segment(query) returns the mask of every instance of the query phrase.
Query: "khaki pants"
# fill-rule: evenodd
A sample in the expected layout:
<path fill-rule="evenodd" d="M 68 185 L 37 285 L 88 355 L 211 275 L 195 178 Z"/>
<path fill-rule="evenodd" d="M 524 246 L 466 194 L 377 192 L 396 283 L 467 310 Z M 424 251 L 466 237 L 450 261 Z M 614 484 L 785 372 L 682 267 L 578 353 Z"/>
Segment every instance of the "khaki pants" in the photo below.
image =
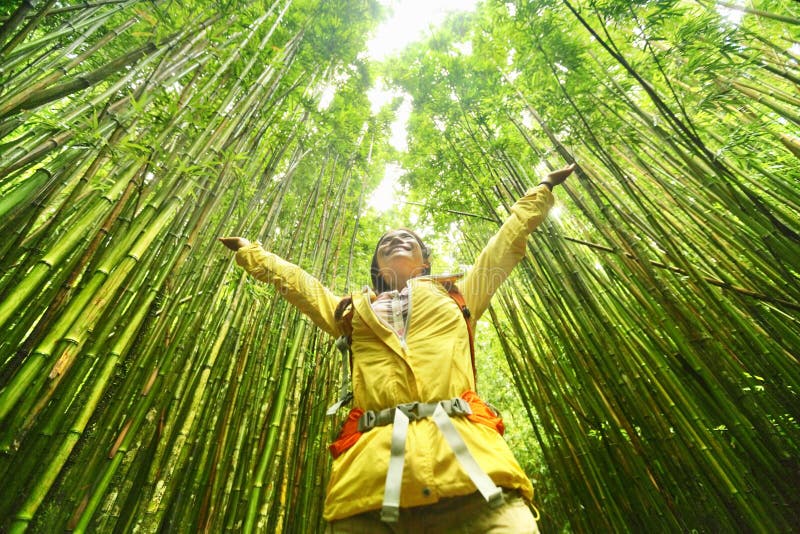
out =
<path fill-rule="evenodd" d="M 505 503 L 497 508 L 491 508 L 477 492 L 469 496 L 444 499 L 433 505 L 415 508 L 401 509 L 399 522 L 395 523 L 385 523 L 380 521 L 380 511 L 372 511 L 329 523 L 326 530 L 327 534 L 486 534 L 538 534 L 539 531 L 532 513 L 525 502 L 518 494 L 511 492 L 505 494 Z"/>

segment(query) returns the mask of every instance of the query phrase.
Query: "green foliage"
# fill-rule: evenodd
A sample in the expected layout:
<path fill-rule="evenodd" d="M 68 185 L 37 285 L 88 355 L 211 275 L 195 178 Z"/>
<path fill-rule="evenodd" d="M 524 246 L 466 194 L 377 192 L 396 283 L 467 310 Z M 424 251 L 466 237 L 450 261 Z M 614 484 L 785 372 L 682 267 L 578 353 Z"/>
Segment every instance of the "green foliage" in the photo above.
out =
<path fill-rule="evenodd" d="M 318 532 L 328 463 L 325 437 L 334 429 L 321 410 L 338 392 L 338 366 L 331 343 L 269 288 L 245 279 L 216 240 L 219 235 L 247 235 L 302 266 L 342 295 L 366 285 L 375 242 L 386 229 L 407 224 L 419 229 L 435 250 L 434 271 L 453 271 L 469 265 L 517 199 L 547 171 L 575 159 L 579 170 L 557 194 L 556 210 L 528 241 L 529 253 L 478 326 L 480 392 L 506 413 L 507 439 L 536 487 L 543 531 L 786 531 L 798 524 L 796 480 L 800 443 L 798 403 L 800 177 L 796 9 L 778 0 L 765 0 L 734 24 L 709 1 L 486 1 L 473 13 L 453 14 L 443 27 L 380 66 L 359 56 L 385 8 L 378 1 L 205 2 L 122 1 L 54 6 L 26 30 L 21 22 L 0 32 L 2 87 L 0 98 L 0 224 L 7 236 L 0 248 L 0 472 L 6 482 L 0 501 L 0 530 L 248 530 Z M 413 99 L 407 153 L 397 154 L 387 136 L 400 98 L 373 116 L 366 91 L 381 77 Z M 388 162 L 397 160 L 407 171 L 403 179 L 409 202 L 374 211 L 367 203 Z"/>

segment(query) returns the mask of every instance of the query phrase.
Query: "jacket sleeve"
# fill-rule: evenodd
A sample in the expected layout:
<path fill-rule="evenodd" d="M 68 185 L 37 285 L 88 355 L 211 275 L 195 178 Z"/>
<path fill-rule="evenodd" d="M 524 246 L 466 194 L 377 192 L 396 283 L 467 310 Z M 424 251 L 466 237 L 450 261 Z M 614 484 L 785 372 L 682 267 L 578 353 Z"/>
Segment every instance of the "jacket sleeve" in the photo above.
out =
<path fill-rule="evenodd" d="M 340 299 L 318 280 L 300 267 L 287 261 L 272 253 L 265 251 L 259 243 L 253 243 L 248 246 L 240 248 L 237 252 L 235 258 L 237 263 L 258 280 L 273 284 L 281 295 L 308 317 L 320 328 L 333 336 L 339 336 L 339 329 L 334 318 L 334 312 Z"/>
<path fill-rule="evenodd" d="M 554 202 L 552 193 L 546 186 L 540 185 L 530 189 L 511 207 L 510 214 L 500 229 L 489 241 L 476 260 L 475 264 L 465 277 L 459 287 L 471 312 L 472 321 L 476 321 L 484 312 L 488 306 L 492 296 L 525 254 L 527 237 L 544 219 Z"/>

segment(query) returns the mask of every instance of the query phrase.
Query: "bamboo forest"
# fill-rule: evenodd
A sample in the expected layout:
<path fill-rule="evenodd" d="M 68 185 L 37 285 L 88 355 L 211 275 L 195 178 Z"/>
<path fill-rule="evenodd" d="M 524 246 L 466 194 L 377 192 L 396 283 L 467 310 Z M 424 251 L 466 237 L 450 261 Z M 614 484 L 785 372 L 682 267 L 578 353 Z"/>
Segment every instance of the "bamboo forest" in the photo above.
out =
<path fill-rule="evenodd" d="M 371 36 L 402 2 L 371 0 L 11 0 L 0 5 L 0 386 L 0 532 L 323 532 L 322 508 L 332 461 L 328 449 L 344 418 L 325 416 L 345 378 L 334 340 L 283 299 L 280 291 L 247 275 L 217 238 L 243 235 L 309 272 L 339 296 L 357 292 L 370 281 L 370 260 L 378 238 L 389 228 L 413 227 L 432 245 L 434 274 L 466 270 L 505 218 L 512 203 L 549 172 L 576 162 L 576 171 L 557 191 L 554 210 L 527 240 L 527 252 L 476 327 L 478 392 L 503 412 L 509 445 L 535 488 L 534 502 L 541 532 L 798 532 L 800 523 L 800 4 L 788 0 L 485 0 L 449 14 L 406 46 L 377 60 L 366 53 Z M 376 86 L 389 96 L 375 105 Z M 407 117 L 397 145 L 398 118 Z"/>

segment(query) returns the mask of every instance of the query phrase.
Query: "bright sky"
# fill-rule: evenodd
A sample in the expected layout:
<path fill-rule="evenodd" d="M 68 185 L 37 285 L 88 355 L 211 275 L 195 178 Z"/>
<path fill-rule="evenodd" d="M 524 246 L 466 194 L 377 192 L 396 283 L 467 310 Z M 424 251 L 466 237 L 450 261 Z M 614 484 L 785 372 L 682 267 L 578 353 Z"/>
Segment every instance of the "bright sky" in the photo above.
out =
<path fill-rule="evenodd" d="M 367 42 L 367 57 L 378 62 L 400 52 L 411 43 L 423 39 L 427 36 L 429 28 L 439 26 L 449 13 L 459 11 L 471 11 L 475 9 L 478 0 L 382 0 L 381 3 L 393 12 L 388 19 L 378 26 L 372 38 Z M 398 110 L 395 121 L 391 127 L 390 144 L 399 151 L 407 151 L 407 133 L 406 128 L 412 107 L 412 100 L 410 96 L 399 91 L 387 89 L 382 80 L 378 80 L 368 93 L 374 114 L 395 97 L 402 97 L 403 101 Z M 404 170 L 396 164 L 388 164 L 382 181 L 370 197 L 367 205 L 379 211 L 385 211 L 398 200 L 402 200 L 404 195 L 400 189 L 398 181 Z"/>
<path fill-rule="evenodd" d="M 741 21 L 744 15 L 744 12 L 740 10 L 730 9 L 723 6 L 718 5 L 717 8 L 718 13 L 722 16 L 724 20 L 734 25 L 738 25 Z"/>
<path fill-rule="evenodd" d="M 460 11 L 471 11 L 475 9 L 478 0 L 382 0 L 380 3 L 389 8 L 392 12 L 388 19 L 378 27 L 373 37 L 367 44 L 369 57 L 377 61 L 381 60 L 400 51 L 412 42 L 417 41 L 426 36 L 426 31 L 431 26 L 439 26 L 444 20 L 448 13 Z"/>

